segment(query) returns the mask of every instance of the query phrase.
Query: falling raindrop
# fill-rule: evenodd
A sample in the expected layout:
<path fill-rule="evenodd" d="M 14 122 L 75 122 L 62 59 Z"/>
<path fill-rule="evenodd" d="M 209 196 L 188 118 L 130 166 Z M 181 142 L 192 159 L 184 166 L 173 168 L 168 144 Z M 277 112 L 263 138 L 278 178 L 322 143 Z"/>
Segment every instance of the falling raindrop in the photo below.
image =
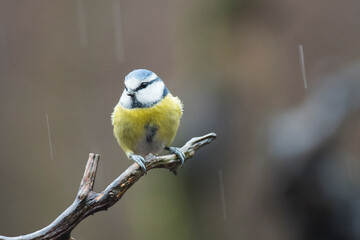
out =
<path fill-rule="evenodd" d="M 220 189 L 221 197 L 222 207 L 223 217 L 225 221 L 227 218 L 227 213 L 225 197 L 225 192 L 224 188 L 223 179 L 222 171 L 223 170 L 219 169 L 219 173 Z"/>
<path fill-rule="evenodd" d="M 51 142 L 50 128 L 49 124 L 48 113 L 46 113 L 46 117 L 47 127 L 48 133 L 49 145 L 50 149 L 51 159 L 53 159 L 52 143 Z"/>
<path fill-rule="evenodd" d="M 82 0 L 76 0 L 76 6 L 77 20 L 77 24 L 79 37 L 80 45 L 82 46 L 86 46 L 88 42 L 87 33 L 87 29 L 85 16 L 85 12 L 84 1 Z"/>
<path fill-rule="evenodd" d="M 298 45 L 299 54 L 300 58 L 300 62 L 301 66 L 302 76 L 304 83 L 304 88 L 307 89 L 307 82 L 305 70 L 304 56 L 303 51 L 303 47 L 300 43 L 300 45 Z"/>
<path fill-rule="evenodd" d="M 112 5 L 113 13 L 113 23 L 115 39 L 114 38 L 115 44 L 115 49 L 116 57 L 117 61 L 121 62 L 124 58 L 123 43 L 123 36 L 122 31 L 121 16 L 120 5 L 119 1 L 115 0 L 114 0 Z"/>

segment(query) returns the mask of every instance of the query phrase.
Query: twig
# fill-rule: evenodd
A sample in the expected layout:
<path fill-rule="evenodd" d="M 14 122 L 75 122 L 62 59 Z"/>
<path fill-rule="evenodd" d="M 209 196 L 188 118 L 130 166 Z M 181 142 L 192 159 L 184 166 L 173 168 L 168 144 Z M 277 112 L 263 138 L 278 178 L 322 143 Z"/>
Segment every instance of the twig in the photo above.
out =
<path fill-rule="evenodd" d="M 83 177 L 75 201 L 67 209 L 48 226 L 33 233 L 21 236 L 11 237 L 0 236 L 0 239 L 7 240 L 22 240 L 49 239 L 66 240 L 71 238 L 71 231 L 84 219 L 90 215 L 100 211 L 106 210 L 120 200 L 127 190 L 145 174 L 135 162 L 116 179 L 101 193 L 97 193 L 93 191 L 98 163 L 100 158 L 98 154 L 90 153 Z M 173 155 L 157 156 L 151 155 L 146 157 L 146 167 L 148 171 L 154 168 L 165 168 L 174 171 L 180 165 L 180 161 L 177 156 Z M 184 153 L 186 157 L 185 162 L 191 158 L 199 148 L 213 141 L 216 137 L 216 133 L 210 133 L 203 136 L 193 138 L 184 145 L 181 149 Z"/>

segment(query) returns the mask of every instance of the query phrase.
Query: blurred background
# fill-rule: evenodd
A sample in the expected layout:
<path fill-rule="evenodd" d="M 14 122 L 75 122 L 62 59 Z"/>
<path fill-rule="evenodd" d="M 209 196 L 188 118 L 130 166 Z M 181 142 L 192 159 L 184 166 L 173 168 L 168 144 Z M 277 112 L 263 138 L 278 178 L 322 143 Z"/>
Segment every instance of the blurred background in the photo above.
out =
<path fill-rule="evenodd" d="M 131 188 L 118 203 L 106 212 L 100 212 L 81 222 L 71 235 L 77 239 L 266 239 L 270 240 L 321 239 L 360 239 L 360 150 L 359 146 L 360 130 L 360 27 L 360 2 L 356 0 L 289 1 L 285 0 L 208 0 L 98 1 L 94 0 L 38 1 L 4 1 L 0 2 L 0 160 L 0 235 L 12 236 L 26 234 L 45 227 L 65 210 L 75 198 L 89 152 L 99 153 L 101 157 L 95 188 L 99 193 L 132 163 L 125 156 L 113 136 L 110 115 L 122 92 L 124 75 L 137 68 L 150 69 L 163 79 L 170 91 L 184 101 L 184 115 L 174 145 L 180 146 L 192 137 L 214 132 L 218 135 L 216 141 L 200 150 L 179 172 L 178 177 L 163 169 L 151 171 Z M 298 45 L 303 45 L 307 89 L 302 74 Z"/>

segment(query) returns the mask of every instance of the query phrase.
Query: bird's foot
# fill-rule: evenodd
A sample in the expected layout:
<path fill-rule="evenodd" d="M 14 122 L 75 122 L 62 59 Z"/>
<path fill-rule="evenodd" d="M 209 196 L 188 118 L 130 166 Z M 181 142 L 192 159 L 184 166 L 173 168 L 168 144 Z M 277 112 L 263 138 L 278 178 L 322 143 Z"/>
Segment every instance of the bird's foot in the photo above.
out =
<path fill-rule="evenodd" d="M 142 156 L 133 154 L 131 154 L 130 153 L 129 158 L 137 163 L 145 173 L 146 174 L 147 172 L 146 167 L 145 165 L 146 161 Z"/>
<path fill-rule="evenodd" d="M 181 163 L 180 168 L 184 166 L 183 165 L 185 161 L 185 155 L 180 148 L 176 147 L 166 147 L 165 150 L 170 151 L 168 152 L 176 155 L 177 155 L 177 156 L 181 161 Z"/>

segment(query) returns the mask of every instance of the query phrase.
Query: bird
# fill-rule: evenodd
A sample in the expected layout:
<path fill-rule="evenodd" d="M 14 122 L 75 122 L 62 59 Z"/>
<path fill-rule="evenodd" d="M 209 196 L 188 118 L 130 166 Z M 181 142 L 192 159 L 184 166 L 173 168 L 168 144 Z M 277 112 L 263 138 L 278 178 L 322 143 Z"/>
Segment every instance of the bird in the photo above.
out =
<path fill-rule="evenodd" d="M 125 77 L 124 82 L 125 86 L 119 101 L 115 107 L 111 117 L 114 135 L 118 143 L 129 159 L 135 161 L 146 174 L 146 165 L 145 156 L 149 154 L 156 154 L 165 149 L 170 153 L 177 155 L 181 162 L 180 168 L 184 165 L 185 156 L 180 148 L 171 146 L 172 143 L 177 133 L 180 122 L 183 112 L 183 103 L 179 98 L 172 95 L 163 82 L 154 72 L 144 69 L 135 69 Z"/>

